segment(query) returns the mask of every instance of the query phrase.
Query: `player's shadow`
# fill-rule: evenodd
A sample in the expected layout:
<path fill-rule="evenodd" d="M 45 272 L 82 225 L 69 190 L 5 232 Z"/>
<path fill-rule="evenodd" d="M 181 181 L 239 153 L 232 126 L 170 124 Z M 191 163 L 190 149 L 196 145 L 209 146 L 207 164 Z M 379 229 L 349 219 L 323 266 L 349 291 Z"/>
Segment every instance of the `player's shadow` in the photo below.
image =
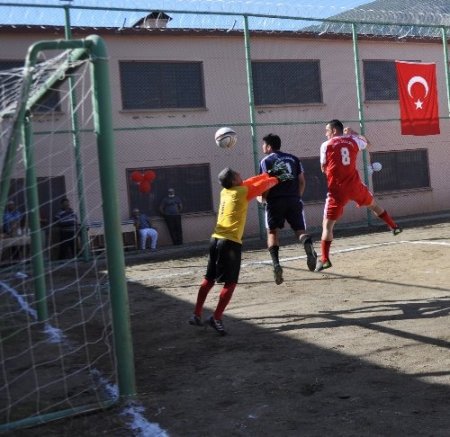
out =
<path fill-rule="evenodd" d="M 398 322 L 417 319 L 427 319 L 444 317 L 450 315 L 450 298 L 445 297 L 428 301 L 420 300 L 400 301 L 382 302 L 367 306 L 335 311 L 321 311 L 311 314 L 293 314 L 271 317 L 269 323 L 274 323 L 276 327 L 269 328 L 276 332 L 281 332 L 314 329 L 331 329 L 354 326 L 363 328 L 416 341 L 441 347 L 450 348 L 450 341 L 436 339 L 426 335 L 422 335 L 383 325 L 386 322 Z M 288 319 L 290 323 L 282 324 L 281 319 Z M 267 322 L 267 318 L 261 318 L 263 326 Z M 251 319 L 257 321 L 258 317 Z M 275 324 L 274 319 L 278 319 Z M 317 321 L 318 318 L 323 320 Z"/>
<path fill-rule="evenodd" d="M 450 314 L 450 298 L 446 296 L 430 299 L 376 301 L 352 308 L 300 314 L 294 313 L 271 315 L 270 302 L 265 303 L 264 316 L 247 316 L 241 320 L 227 314 L 224 321 L 230 335 L 221 338 L 212 328 L 190 326 L 187 321 L 193 310 L 196 289 L 187 292 L 183 286 L 178 298 L 168 295 L 163 288 L 134 285 L 130 298 L 138 391 L 149 420 L 157 422 L 173 436 L 262 436 L 284 435 L 288 437 L 334 435 L 424 435 L 447 435 L 450 424 L 450 387 L 444 384 L 427 383 L 424 378 L 445 382 L 450 374 L 444 362 L 425 367 L 423 374 L 416 365 L 412 374 L 401 373 L 400 366 L 384 367 L 367 358 L 351 353 L 353 337 L 338 336 L 334 346 L 324 347 L 314 343 L 313 330 L 321 330 L 331 336 L 349 327 L 349 333 L 357 333 L 363 329 L 388 335 L 379 347 L 390 349 L 389 338 L 395 336 L 445 349 L 450 348 L 450 342 L 417 330 L 404 331 L 386 322 L 441 318 Z M 218 289 L 213 289 L 204 310 L 206 317 L 215 305 Z M 395 348 L 390 355 L 395 360 Z"/>

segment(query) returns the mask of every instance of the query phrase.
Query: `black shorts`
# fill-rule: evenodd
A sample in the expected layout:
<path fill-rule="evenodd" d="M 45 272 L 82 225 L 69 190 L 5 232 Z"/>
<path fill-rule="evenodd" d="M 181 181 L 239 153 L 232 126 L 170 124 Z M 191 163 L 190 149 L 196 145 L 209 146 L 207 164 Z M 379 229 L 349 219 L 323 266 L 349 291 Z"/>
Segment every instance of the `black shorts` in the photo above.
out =
<path fill-rule="evenodd" d="M 211 281 L 216 281 L 220 283 L 238 282 L 241 264 L 242 244 L 240 244 L 230 240 L 224 239 L 211 238 L 209 249 L 209 258 L 205 278 Z"/>
<path fill-rule="evenodd" d="M 266 205 L 265 218 L 266 224 L 266 228 L 272 230 L 279 228 L 281 230 L 284 226 L 286 220 L 290 226 L 294 231 L 305 230 L 306 227 L 302 200 L 296 196 L 291 196 L 289 197 L 280 197 L 269 200 Z"/>

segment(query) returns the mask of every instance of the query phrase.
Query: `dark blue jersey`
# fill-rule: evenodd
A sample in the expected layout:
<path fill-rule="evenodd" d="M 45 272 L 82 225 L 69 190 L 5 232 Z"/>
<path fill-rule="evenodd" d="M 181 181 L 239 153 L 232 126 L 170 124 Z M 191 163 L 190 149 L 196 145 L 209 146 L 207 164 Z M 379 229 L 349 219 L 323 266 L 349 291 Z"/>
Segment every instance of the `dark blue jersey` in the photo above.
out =
<path fill-rule="evenodd" d="M 149 217 L 144 214 L 141 213 L 136 219 L 135 217 L 135 222 L 137 226 L 138 229 L 147 229 L 152 228 L 152 225 Z"/>
<path fill-rule="evenodd" d="M 66 209 L 62 209 L 58 212 L 56 214 L 54 218 L 56 224 L 61 228 L 68 230 L 76 230 L 78 225 L 78 219 L 76 213 L 70 208 Z"/>
<path fill-rule="evenodd" d="M 284 162 L 289 169 L 291 174 L 292 174 L 294 179 L 280 183 L 270 189 L 266 198 L 268 200 L 275 198 L 283 197 L 300 196 L 298 176 L 304 171 L 300 160 L 295 156 L 291 154 L 278 151 L 276 151 L 263 158 L 260 163 L 260 173 L 267 172 L 273 167 L 274 163 L 280 160 Z"/>

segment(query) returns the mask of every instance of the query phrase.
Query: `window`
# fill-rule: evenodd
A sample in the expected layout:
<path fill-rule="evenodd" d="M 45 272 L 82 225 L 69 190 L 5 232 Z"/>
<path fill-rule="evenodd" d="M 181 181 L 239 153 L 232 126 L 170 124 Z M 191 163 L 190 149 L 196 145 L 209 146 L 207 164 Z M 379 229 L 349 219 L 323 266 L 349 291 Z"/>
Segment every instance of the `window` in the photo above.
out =
<path fill-rule="evenodd" d="M 305 175 L 306 183 L 306 188 L 303 197 L 303 201 L 324 201 L 326 197 L 327 193 L 327 187 L 326 178 L 324 174 L 322 173 L 320 163 L 320 157 L 315 157 L 313 158 L 301 158 L 300 160 L 303 166 Z"/>
<path fill-rule="evenodd" d="M 37 184 L 39 204 L 39 212 L 42 219 L 45 219 L 51 222 L 56 212 L 60 207 L 60 200 L 66 196 L 65 176 L 56 176 L 54 177 L 37 177 Z M 10 186 L 8 199 L 14 201 L 21 212 L 25 212 L 27 209 L 26 207 L 25 178 L 12 178 L 10 182 Z"/>
<path fill-rule="evenodd" d="M 205 108 L 204 96 L 202 64 L 198 62 L 141 62 L 135 61 L 127 62 L 123 61 L 119 63 L 121 81 L 122 103 L 123 109 L 150 109 L 173 108 Z"/>
<path fill-rule="evenodd" d="M 369 101 L 398 100 L 398 93 L 397 80 L 396 65 L 394 60 L 363 60 L 363 69 L 365 93 L 365 100 Z M 421 62 L 416 59 L 408 62 Z"/>
<path fill-rule="evenodd" d="M 256 61 L 252 63 L 252 71 L 254 90 L 255 105 L 307 104 L 312 103 L 322 103 L 322 97 L 319 61 Z"/>
<path fill-rule="evenodd" d="M 373 173 L 373 183 L 375 192 L 385 192 L 411 189 L 430 188 L 428 152 L 426 149 L 418 149 L 414 150 L 385 152 L 371 152 L 371 162 L 379 162 L 383 165 L 383 169 L 379 172 Z"/>
<path fill-rule="evenodd" d="M 363 68 L 365 92 L 365 99 L 369 101 L 372 100 L 398 100 L 397 78 L 396 71 L 395 61 L 371 60 L 365 60 L 363 63 Z"/>
<path fill-rule="evenodd" d="M 167 194 L 168 188 L 174 188 L 177 195 L 182 199 L 183 207 L 183 213 L 208 212 L 213 210 L 212 203 L 212 195 L 210 169 L 209 164 L 193 164 L 195 165 L 142 168 L 131 168 L 126 170 L 127 176 L 129 205 L 130 209 L 130 214 L 133 208 L 139 208 L 142 212 L 151 216 L 159 215 L 159 206 L 162 200 Z M 151 188 L 149 192 L 143 193 L 139 191 L 139 185 L 131 180 L 131 174 L 135 171 L 144 173 L 147 170 L 153 170 L 156 176 L 151 184 Z"/>
<path fill-rule="evenodd" d="M 38 113 L 43 113 L 55 111 L 61 111 L 59 93 L 57 89 L 50 89 L 33 107 L 31 112 Z M 17 82 L 22 78 L 12 79 L 0 75 L 0 94 L 1 98 L 8 98 L 8 92 L 16 87 Z M 9 60 L 11 61 L 0 60 L 0 71 L 24 67 L 24 62 L 22 61 Z M 14 99 L 16 98 L 14 92 Z"/>

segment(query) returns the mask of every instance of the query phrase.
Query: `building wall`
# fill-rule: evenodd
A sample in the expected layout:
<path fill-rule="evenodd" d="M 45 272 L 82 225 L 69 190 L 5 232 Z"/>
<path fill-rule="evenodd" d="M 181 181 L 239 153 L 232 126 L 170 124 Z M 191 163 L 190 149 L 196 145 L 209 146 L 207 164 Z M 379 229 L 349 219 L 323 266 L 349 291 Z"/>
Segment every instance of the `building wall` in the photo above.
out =
<path fill-rule="evenodd" d="M 213 194 L 213 208 L 218 206 L 220 187 L 215 177 L 222 168 L 229 165 L 239 171 L 244 178 L 255 173 L 261 154 L 261 138 L 269 132 L 278 133 L 282 139 L 282 149 L 304 158 L 318 157 L 320 144 L 324 141 L 325 122 L 333 118 L 344 120 L 354 128 L 359 129 L 352 42 L 348 40 L 309 39 L 282 35 L 253 35 L 251 41 L 251 55 L 253 60 L 311 59 L 320 61 L 323 103 L 311 105 L 269 106 L 255 108 L 257 142 L 252 144 L 247 86 L 244 43 L 242 35 L 224 33 L 220 36 L 192 31 L 177 35 L 163 31 L 138 33 L 130 35 L 107 31 L 102 34 L 106 42 L 110 59 L 111 86 L 116 148 L 117 181 L 122 219 L 128 219 L 130 209 L 125 169 L 129 168 L 204 163 L 210 163 Z M 441 135 L 426 137 L 406 137 L 400 135 L 398 102 L 364 102 L 362 110 L 367 121 L 366 132 L 376 151 L 403 150 L 425 148 L 429 150 L 431 190 L 419 190 L 378 196 L 384 206 L 397 217 L 437 211 L 450 208 L 445 171 L 448 161 L 447 142 L 449 126 L 447 120 L 441 120 Z M 203 63 L 206 108 L 194 110 L 163 110 L 131 111 L 122 109 L 119 60 L 198 61 Z M 389 41 L 365 40 L 358 43 L 360 60 L 371 59 L 390 60 L 395 59 L 437 62 L 440 116 L 447 113 L 442 47 L 439 43 L 395 42 Z M 17 34 L 1 28 L 2 48 L 0 59 L 24 59 L 28 47 L 33 41 L 62 37 L 50 31 L 46 34 L 28 31 Z M 186 242 L 208 239 L 215 222 L 215 213 L 184 215 L 183 224 Z M 238 131 L 239 140 L 235 149 L 228 151 L 217 148 L 213 141 L 214 131 L 221 125 L 231 125 Z M 306 203 L 307 224 L 311 226 L 321 226 L 323 202 Z M 246 236 L 259 234 L 258 208 L 256 203 L 250 207 L 246 231 Z M 366 219 L 366 211 L 349 204 L 342 221 L 348 223 Z M 53 158 L 54 172 L 59 173 L 66 171 L 67 155 Z M 87 208 L 96 208 L 99 204 L 99 189 L 94 187 Z M 157 219 L 162 244 L 169 244 L 168 236 L 162 221 Z M 43 130 L 50 128 L 44 116 L 36 129 Z M 95 148 L 91 147 L 85 157 L 91 163 L 95 156 Z M 37 152 L 43 155 L 54 153 L 43 144 Z M 48 166 L 41 164 L 38 170 L 43 176 L 48 170 Z M 60 114 L 61 123 L 67 122 L 67 114 Z M 95 170 L 91 169 L 87 177 L 95 179 Z M 170 126 L 186 126 L 186 129 L 170 129 Z M 294 126 L 285 122 L 303 122 Z M 75 29 L 73 37 L 80 37 Z"/>

